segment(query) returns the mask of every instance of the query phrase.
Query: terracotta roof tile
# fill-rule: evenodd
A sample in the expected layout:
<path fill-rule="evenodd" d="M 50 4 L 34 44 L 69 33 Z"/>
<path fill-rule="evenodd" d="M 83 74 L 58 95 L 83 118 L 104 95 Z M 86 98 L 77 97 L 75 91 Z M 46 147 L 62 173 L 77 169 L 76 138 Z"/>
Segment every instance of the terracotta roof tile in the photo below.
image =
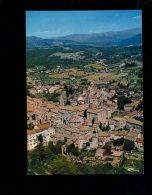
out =
<path fill-rule="evenodd" d="M 143 143 L 145 141 L 141 138 L 137 138 L 136 141 L 138 143 Z"/>
<path fill-rule="evenodd" d="M 49 122 L 45 123 L 42 124 L 36 125 L 40 130 L 44 130 L 50 128 L 48 127 L 52 127 L 51 126 Z"/>

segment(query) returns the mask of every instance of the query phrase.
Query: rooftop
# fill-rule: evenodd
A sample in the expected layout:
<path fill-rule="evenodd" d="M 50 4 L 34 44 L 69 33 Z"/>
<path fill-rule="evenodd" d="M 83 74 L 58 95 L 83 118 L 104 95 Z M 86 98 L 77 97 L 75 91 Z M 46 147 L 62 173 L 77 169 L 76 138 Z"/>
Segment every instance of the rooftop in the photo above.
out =
<path fill-rule="evenodd" d="M 129 118 L 139 113 L 138 112 L 136 109 L 135 111 L 131 112 L 125 116 L 128 116 Z"/>
<path fill-rule="evenodd" d="M 136 138 L 140 132 L 135 130 L 131 130 L 126 136 L 127 137 L 131 137 Z"/>
<path fill-rule="evenodd" d="M 143 143 L 145 141 L 141 138 L 137 138 L 136 141 L 138 143 Z"/>
<path fill-rule="evenodd" d="M 27 135 L 29 135 L 41 132 L 43 130 L 38 129 L 34 129 L 32 130 L 27 130 Z"/>
<path fill-rule="evenodd" d="M 113 107 L 117 107 L 117 104 L 113 103 L 109 104 Z"/>
<path fill-rule="evenodd" d="M 143 124 L 144 123 L 138 120 L 132 119 L 134 118 L 129 118 L 127 121 L 127 122 L 138 125 L 142 126 Z"/>
<path fill-rule="evenodd" d="M 109 137 L 110 136 L 110 132 L 108 131 L 100 131 L 98 135 L 100 137 Z"/>
<path fill-rule="evenodd" d="M 114 131 L 115 136 L 123 136 L 127 135 L 128 131 L 123 130 L 121 131 Z"/>
<path fill-rule="evenodd" d="M 40 130 L 44 130 L 49 128 L 51 126 L 49 122 L 45 123 L 37 125 L 36 125 Z"/>
<path fill-rule="evenodd" d="M 94 109 L 90 108 L 86 111 L 89 113 L 93 113 L 96 114 L 100 112 L 102 110 L 100 109 Z"/>

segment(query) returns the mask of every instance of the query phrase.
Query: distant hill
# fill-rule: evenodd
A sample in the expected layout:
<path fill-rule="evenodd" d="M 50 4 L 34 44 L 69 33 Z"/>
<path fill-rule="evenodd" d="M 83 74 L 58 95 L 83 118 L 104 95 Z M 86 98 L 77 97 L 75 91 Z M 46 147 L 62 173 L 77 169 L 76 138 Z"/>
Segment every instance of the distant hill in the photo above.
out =
<path fill-rule="evenodd" d="M 124 46 L 137 44 L 141 44 L 142 42 L 142 29 L 140 28 L 136 28 L 134 29 L 127 30 L 116 32 L 106 32 L 102 33 L 84 34 L 73 34 L 56 38 L 44 39 L 37 37 L 31 36 L 33 37 L 26 37 L 26 43 L 27 47 L 48 47 L 58 45 L 70 45 L 68 44 L 76 45 L 80 44 L 89 45 L 99 46 L 103 47 L 116 46 Z"/>
<path fill-rule="evenodd" d="M 137 34 L 139 35 L 136 35 L 128 39 L 123 40 L 119 42 L 120 47 L 121 46 L 125 46 L 132 45 L 141 44 L 142 42 L 142 34 Z"/>

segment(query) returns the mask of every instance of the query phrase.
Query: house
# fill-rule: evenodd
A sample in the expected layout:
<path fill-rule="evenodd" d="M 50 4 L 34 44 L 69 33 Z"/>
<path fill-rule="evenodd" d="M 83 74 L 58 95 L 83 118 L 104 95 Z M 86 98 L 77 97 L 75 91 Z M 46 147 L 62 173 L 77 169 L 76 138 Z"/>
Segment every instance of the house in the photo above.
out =
<path fill-rule="evenodd" d="M 138 120 L 132 119 L 134 118 L 130 118 L 126 121 L 126 125 L 130 128 L 132 128 L 136 130 L 142 131 L 143 127 L 143 122 L 142 122 Z"/>
<path fill-rule="evenodd" d="M 96 156 L 96 160 L 101 159 L 104 155 L 105 149 L 99 148 L 96 150 L 95 158 Z"/>
<path fill-rule="evenodd" d="M 133 109 L 137 109 L 136 108 L 140 103 L 140 101 L 132 100 Z"/>
<path fill-rule="evenodd" d="M 47 123 L 40 124 L 35 126 L 34 128 L 37 129 L 41 130 L 42 132 L 43 130 L 42 137 L 43 135 L 43 140 L 47 142 L 48 143 L 50 139 L 50 135 L 55 134 L 55 130 L 48 121 Z"/>
<path fill-rule="evenodd" d="M 129 111 L 133 110 L 134 106 L 131 104 L 125 104 L 124 107 L 125 112 L 131 112 Z"/>
<path fill-rule="evenodd" d="M 110 141 L 110 132 L 108 131 L 102 132 L 104 131 L 100 131 L 98 134 L 98 140 L 99 138 L 98 142 L 99 141 L 98 143 L 99 147 L 103 147 L 105 144 L 105 143 Z"/>
<path fill-rule="evenodd" d="M 129 118 L 127 119 L 132 118 L 138 116 L 138 112 L 139 111 L 135 110 L 131 112 L 126 115 L 125 118 Z"/>
<path fill-rule="evenodd" d="M 143 151 L 144 149 L 144 139 L 140 138 L 136 138 L 135 145 L 139 150 Z"/>
<path fill-rule="evenodd" d="M 120 146 L 116 146 L 116 151 L 123 151 L 124 145 L 118 145 Z"/>
<path fill-rule="evenodd" d="M 123 151 L 118 149 L 117 151 L 113 151 L 113 152 L 114 153 L 110 154 L 116 158 L 117 157 L 120 157 L 123 155 Z M 120 163 L 120 159 L 121 158 L 117 159 L 114 160 L 116 161 L 112 162 L 112 166 L 116 166 L 117 163 L 117 167 Z"/>
<path fill-rule="evenodd" d="M 80 132 L 80 135 L 91 135 L 92 129 L 91 127 L 87 126 L 79 126 L 78 128 Z"/>
<path fill-rule="evenodd" d="M 52 134 L 50 137 L 50 141 L 52 141 L 55 146 L 57 142 L 59 140 L 60 140 L 64 141 L 65 137 L 65 135 L 61 133 L 54 133 L 56 134 Z"/>
<path fill-rule="evenodd" d="M 35 146 L 37 146 L 39 142 L 38 139 L 38 135 L 42 134 L 41 133 L 41 130 L 37 129 L 32 129 L 34 130 L 27 130 L 27 150 L 31 150 L 35 148 Z"/>
<path fill-rule="evenodd" d="M 62 120 L 57 120 L 56 122 L 55 129 L 57 133 L 63 133 L 65 130 L 66 126 L 63 122 Z"/>
<path fill-rule="evenodd" d="M 82 126 L 89 126 L 89 123 L 85 121 L 85 122 L 82 123 Z"/>
<path fill-rule="evenodd" d="M 70 105 L 74 107 L 75 105 L 76 107 L 78 103 L 77 100 L 72 100 L 71 98 L 70 103 Z"/>
<path fill-rule="evenodd" d="M 79 149 L 81 149 L 85 147 L 86 147 L 86 143 L 90 141 L 89 140 L 90 136 L 88 135 L 80 135 L 78 139 L 79 141 L 79 146 L 78 144 Z"/>
<path fill-rule="evenodd" d="M 30 90 L 29 88 L 29 93 L 33 95 L 36 95 L 34 94 L 38 93 L 36 88 L 31 88 Z"/>
<path fill-rule="evenodd" d="M 106 112 L 106 118 L 111 118 L 111 108 L 106 106 L 104 108 Z"/>
<path fill-rule="evenodd" d="M 89 149 L 97 149 L 98 147 L 98 137 L 94 137 L 92 138 L 92 142 L 90 142 L 90 144 Z"/>
<path fill-rule="evenodd" d="M 121 131 L 113 131 L 113 134 L 111 134 L 111 138 L 115 140 L 118 139 L 119 139 L 123 137 L 124 138 L 128 133 L 128 131 L 123 130 Z"/>
<path fill-rule="evenodd" d="M 118 105 L 115 103 L 110 103 L 110 105 L 111 113 L 115 112 L 116 108 L 117 110 Z"/>
<path fill-rule="evenodd" d="M 77 127 L 81 124 L 81 120 L 80 122 L 76 117 L 72 117 L 68 122 L 71 128 L 72 127 Z"/>
<path fill-rule="evenodd" d="M 143 118 L 143 110 L 141 110 L 140 112 L 139 110 L 138 117 Z"/>
<path fill-rule="evenodd" d="M 141 136 L 140 132 L 139 132 L 135 130 L 130 130 L 129 132 L 125 137 L 125 139 L 128 139 L 135 142 L 137 138 L 141 138 Z"/>
<path fill-rule="evenodd" d="M 55 134 L 55 130 L 54 128 L 49 125 L 51 124 L 43 124 L 39 125 L 35 126 L 36 127 L 32 130 L 27 130 L 27 149 L 30 150 L 34 148 L 36 147 L 34 146 L 37 146 L 39 142 L 38 140 L 38 136 L 41 134 L 43 138 L 43 142 L 45 142 L 47 144 L 50 140 L 50 135 Z"/>
<path fill-rule="evenodd" d="M 129 111 L 135 110 L 140 103 L 140 101 L 135 101 L 133 100 L 131 104 L 128 104 L 124 105 L 124 110 L 127 112 L 131 112 Z"/>
<path fill-rule="evenodd" d="M 110 114 L 108 112 L 105 108 L 100 109 L 102 108 L 99 109 L 95 108 L 89 108 L 87 111 L 87 120 L 93 120 L 91 119 L 96 118 L 94 119 L 100 121 L 100 120 L 108 118 Z"/>
<path fill-rule="evenodd" d="M 107 119 L 104 119 L 100 120 L 100 125 L 103 127 L 107 127 L 108 125 L 108 120 Z"/>
<path fill-rule="evenodd" d="M 126 124 L 126 119 L 123 117 L 113 117 L 113 118 L 115 129 L 116 130 L 123 128 Z"/>
<path fill-rule="evenodd" d="M 111 119 L 109 119 L 108 122 L 109 126 L 109 130 L 113 131 L 115 129 L 114 125 L 114 121 Z"/>

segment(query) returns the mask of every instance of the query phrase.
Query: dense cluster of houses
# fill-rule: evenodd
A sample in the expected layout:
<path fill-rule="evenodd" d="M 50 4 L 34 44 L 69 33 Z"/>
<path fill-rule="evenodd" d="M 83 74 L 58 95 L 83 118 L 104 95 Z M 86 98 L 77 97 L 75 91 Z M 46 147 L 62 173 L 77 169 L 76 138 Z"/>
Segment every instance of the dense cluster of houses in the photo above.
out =
<path fill-rule="evenodd" d="M 42 102 L 41 100 L 27 96 L 27 120 L 28 128 L 30 124 L 34 125 L 32 129 L 27 129 L 27 149 L 30 150 L 34 148 L 39 142 L 38 137 L 41 134 L 43 138 L 43 143 L 47 145 L 49 141 L 52 141 L 55 145 L 58 140 L 66 140 L 66 145 L 73 143 L 81 150 L 82 148 L 93 149 L 97 149 L 97 154 L 100 154 L 103 147 L 106 143 L 123 137 L 124 138 L 129 139 L 135 142 L 135 146 L 140 150 L 143 150 L 144 146 L 143 129 L 143 123 L 133 118 L 135 116 L 139 117 L 143 117 L 142 111 L 135 110 L 135 106 L 139 103 L 137 101 L 131 105 L 127 105 L 125 105 L 125 109 L 130 109 L 131 106 L 133 111 L 128 113 L 126 116 L 122 117 L 116 116 L 112 118 L 112 113 L 116 111 L 118 106 L 118 99 L 114 97 L 113 101 L 108 100 L 116 94 L 115 90 L 108 91 L 104 88 L 98 89 L 94 86 L 91 86 L 76 98 L 70 101 L 72 105 L 64 105 L 64 101 L 62 95 L 62 93 L 57 103 L 50 101 L 46 102 Z M 118 150 L 119 151 L 123 150 L 123 147 L 116 147 L 112 146 L 112 149 L 116 155 Z M 101 129 L 108 127 L 108 131 L 104 131 Z M 40 90 L 43 86 L 39 86 Z"/>

